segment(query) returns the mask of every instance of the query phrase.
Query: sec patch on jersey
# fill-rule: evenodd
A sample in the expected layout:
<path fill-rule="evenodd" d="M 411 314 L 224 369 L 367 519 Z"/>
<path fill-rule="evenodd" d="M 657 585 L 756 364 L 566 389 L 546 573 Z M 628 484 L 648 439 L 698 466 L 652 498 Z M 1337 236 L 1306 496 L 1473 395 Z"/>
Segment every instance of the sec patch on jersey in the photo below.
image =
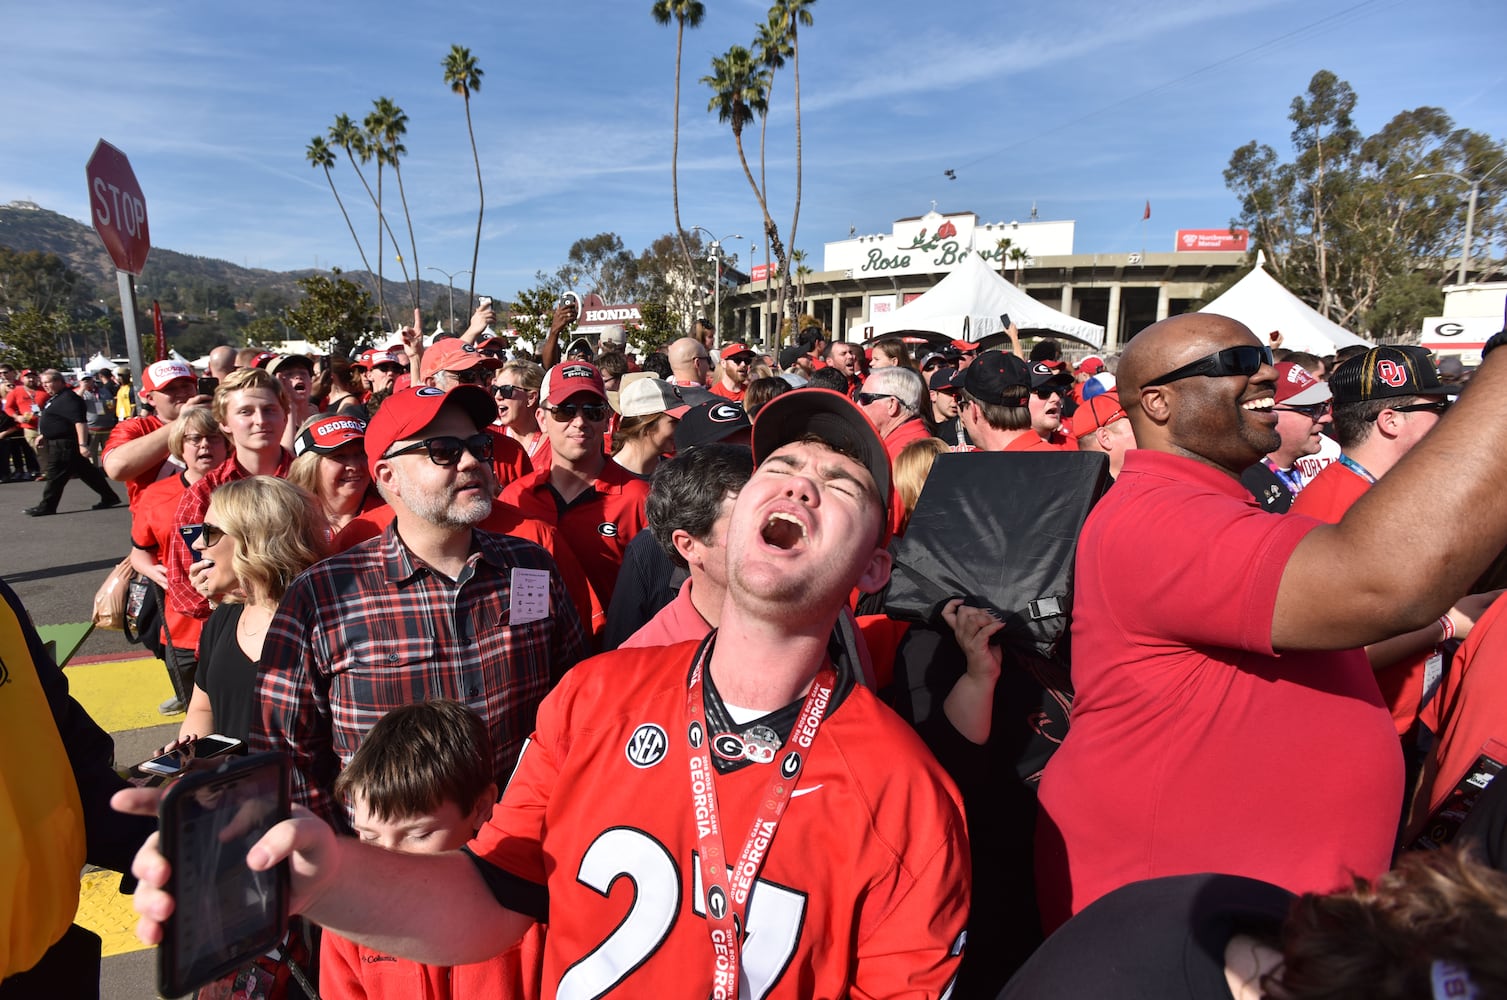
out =
<path fill-rule="evenodd" d="M 668 741 L 666 731 L 659 724 L 645 723 L 635 729 L 625 748 L 626 757 L 631 764 L 638 768 L 649 768 L 664 758 L 668 748 Z"/>

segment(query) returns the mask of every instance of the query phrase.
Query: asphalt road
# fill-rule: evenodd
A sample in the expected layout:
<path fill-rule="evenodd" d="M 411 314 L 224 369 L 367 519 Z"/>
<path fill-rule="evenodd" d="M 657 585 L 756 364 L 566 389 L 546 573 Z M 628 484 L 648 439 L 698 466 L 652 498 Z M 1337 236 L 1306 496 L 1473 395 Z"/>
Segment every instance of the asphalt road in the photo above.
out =
<path fill-rule="evenodd" d="M 93 596 L 109 572 L 129 551 L 130 516 L 126 505 L 99 512 L 88 509 L 99 498 L 81 482 L 68 483 L 57 515 L 39 518 L 26 517 L 21 511 L 41 501 L 42 483 L 0 484 L 0 576 L 17 592 L 36 625 L 88 622 L 91 616 Z M 155 707 L 170 688 L 160 664 L 143 672 L 152 683 L 113 697 L 140 703 L 133 715 L 146 724 L 118 726 L 102 722 L 115 738 L 117 763 L 122 766 L 137 763 L 176 734 L 181 715 L 171 720 L 156 715 Z M 104 958 L 100 996 L 109 1000 L 155 998 L 155 950 L 139 949 Z M 150 656 L 142 648 L 128 643 L 122 632 L 94 630 L 75 655 L 75 660 L 99 657 L 121 658 Z M 82 904 L 117 901 L 114 875 L 100 873 L 101 884 L 86 889 Z M 87 668 L 69 668 L 68 673 L 75 696 L 86 702 L 96 679 Z M 116 484 L 118 494 L 125 499 L 124 485 Z M 109 674 L 107 667 L 92 674 Z"/>

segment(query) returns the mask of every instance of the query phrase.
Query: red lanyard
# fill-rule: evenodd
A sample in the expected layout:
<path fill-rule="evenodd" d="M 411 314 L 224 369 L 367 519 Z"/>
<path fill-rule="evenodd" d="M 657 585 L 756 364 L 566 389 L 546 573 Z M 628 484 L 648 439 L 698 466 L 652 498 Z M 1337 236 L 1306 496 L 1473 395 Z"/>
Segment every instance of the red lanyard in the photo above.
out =
<path fill-rule="evenodd" d="M 710 656 L 711 643 L 707 643 L 690 676 L 687 709 L 691 792 L 706 894 L 705 911 L 715 956 L 712 997 L 733 1000 L 738 996 L 741 937 L 749 896 L 766 859 L 780 821 L 795 788 L 819 726 L 830 703 L 835 685 L 835 673 L 829 665 L 821 669 L 804 699 L 799 716 L 771 774 L 769 786 L 747 834 L 729 884 L 715 785 L 701 684 Z"/>

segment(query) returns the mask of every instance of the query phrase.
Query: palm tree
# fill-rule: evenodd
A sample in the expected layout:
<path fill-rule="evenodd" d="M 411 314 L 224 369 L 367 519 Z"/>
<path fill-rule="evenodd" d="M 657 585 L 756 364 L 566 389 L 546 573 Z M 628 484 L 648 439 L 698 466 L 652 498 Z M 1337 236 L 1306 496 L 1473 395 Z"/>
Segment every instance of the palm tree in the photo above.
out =
<path fill-rule="evenodd" d="M 688 24 L 692 29 L 699 27 L 705 12 L 704 5 L 698 0 L 655 0 L 651 12 L 655 22 L 664 27 L 673 19 L 677 26 L 677 48 L 675 70 L 674 103 L 674 121 L 672 151 L 672 198 L 677 238 L 688 268 L 688 273 L 695 273 L 680 216 L 678 202 L 678 137 L 682 47 L 684 31 Z"/>
<path fill-rule="evenodd" d="M 793 245 L 795 240 L 802 194 L 802 123 L 800 105 L 799 42 L 798 30 L 800 26 L 811 27 L 814 22 L 810 9 L 817 0 L 777 0 L 770 13 L 777 19 L 789 38 L 792 52 L 796 146 L 796 191 L 792 225 L 788 235 Z M 782 285 L 782 302 L 790 278 L 787 274 Z"/>
<path fill-rule="evenodd" d="M 743 129 L 755 115 L 762 116 L 767 113 L 768 72 L 757 65 L 748 49 L 734 44 L 724 55 L 712 58 L 713 73 L 699 80 L 715 93 L 708 105 L 708 111 L 717 111 L 719 121 L 730 124 L 742 168 L 760 206 L 766 238 L 782 273 L 787 270 L 784 246 L 780 239 L 776 225 L 769 212 L 765 196 L 751 173 L 742 141 Z"/>
<path fill-rule="evenodd" d="M 406 132 L 408 117 L 390 98 L 382 97 L 373 102 L 373 113 L 367 117 L 368 130 L 372 127 L 374 120 L 377 127 L 377 140 L 385 149 L 398 183 L 415 268 L 411 286 L 411 299 L 414 307 L 419 308 L 419 277 L 421 270 L 400 167 L 401 156 L 406 155 L 406 148 L 401 141 Z M 403 270 L 406 283 L 409 279 L 405 263 Z M 400 264 L 402 259 L 399 251 Z"/>
<path fill-rule="evenodd" d="M 1029 258 L 1029 252 L 1022 247 L 1017 245 L 1011 248 L 1008 253 L 1010 259 L 1015 265 L 1016 278 L 1015 283 L 1019 288 L 1021 282 L 1021 270 Z"/>
<path fill-rule="evenodd" d="M 1002 279 L 1006 277 L 1006 265 L 1013 242 L 1010 238 L 1006 237 L 998 240 L 996 244 L 1001 275 Z"/>
<path fill-rule="evenodd" d="M 364 266 L 370 272 L 370 267 L 352 223 L 334 184 L 330 168 L 336 165 L 337 159 L 335 154 L 322 137 L 315 136 L 311 139 L 306 151 L 306 159 L 314 166 L 322 168 L 334 196 L 355 242 Z"/>
<path fill-rule="evenodd" d="M 478 221 L 474 246 L 470 282 L 468 289 L 468 304 L 474 302 L 475 273 L 477 265 L 484 212 L 484 192 L 469 104 L 471 94 L 479 91 L 483 73 L 469 49 L 458 45 L 452 45 L 450 53 L 443 62 L 445 81 L 454 93 L 461 95 L 464 99 L 466 119 L 475 166 L 479 200 Z"/>
<path fill-rule="evenodd" d="M 791 263 L 795 265 L 794 272 L 797 284 L 797 293 L 796 306 L 794 315 L 798 316 L 806 312 L 806 278 L 814 272 L 806 263 L 808 254 L 802 249 L 791 250 L 790 257 Z"/>
<path fill-rule="evenodd" d="M 390 319 L 385 311 L 382 244 L 382 228 L 386 224 L 380 208 L 380 199 L 365 178 L 360 165 L 371 161 L 372 153 L 366 133 L 347 114 L 338 114 L 327 132 L 329 140 L 343 149 L 373 204 L 377 208 L 379 225 L 379 244 L 376 280 L 380 318 L 390 327 Z"/>
<path fill-rule="evenodd" d="M 768 73 L 770 82 L 768 97 L 772 95 L 772 84 L 777 70 L 783 68 L 786 59 L 794 53 L 788 35 L 782 31 L 776 14 L 772 10 L 766 22 L 758 25 L 753 51 L 757 62 L 764 67 Z M 761 119 L 760 148 L 760 185 L 767 194 L 767 181 L 765 169 L 765 134 L 767 130 L 767 114 Z M 769 316 L 772 282 L 768 275 L 768 248 L 766 243 L 766 276 L 764 292 L 764 316 Z"/>

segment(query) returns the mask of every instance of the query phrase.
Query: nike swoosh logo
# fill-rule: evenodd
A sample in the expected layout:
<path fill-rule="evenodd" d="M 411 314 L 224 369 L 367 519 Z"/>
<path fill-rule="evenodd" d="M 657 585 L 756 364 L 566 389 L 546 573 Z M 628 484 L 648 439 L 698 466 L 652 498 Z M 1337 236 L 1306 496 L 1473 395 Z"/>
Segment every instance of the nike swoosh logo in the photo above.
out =
<path fill-rule="evenodd" d="M 791 799 L 799 797 L 816 791 L 823 787 L 822 783 L 809 787 L 797 789 L 791 793 Z"/>

